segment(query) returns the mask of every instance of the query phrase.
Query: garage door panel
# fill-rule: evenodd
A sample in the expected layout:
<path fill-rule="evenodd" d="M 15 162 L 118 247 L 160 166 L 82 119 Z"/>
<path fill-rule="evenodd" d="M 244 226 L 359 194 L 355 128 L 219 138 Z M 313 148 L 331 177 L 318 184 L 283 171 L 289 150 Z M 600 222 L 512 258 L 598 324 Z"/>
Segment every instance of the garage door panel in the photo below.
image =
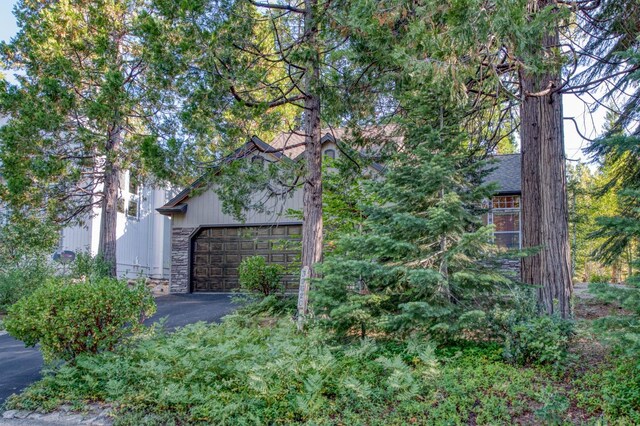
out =
<path fill-rule="evenodd" d="M 246 241 L 240 243 L 240 250 L 243 251 L 254 251 L 255 249 L 255 243 L 252 241 Z"/>
<path fill-rule="evenodd" d="M 238 268 L 242 260 L 255 255 L 261 255 L 270 263 L 280 264 L 286 268 L 299 261 L 301 225 L 283 225 L 283 226 L 208 228 L 203 229 L 192 239 L 192 263 L 191 267 L 192 291 L 197 292 L 222 292 L 231 291 L 238 287 Z M 295 289 L 298 284 L 297 276 L 289 275 L 282 279 L 287 289 Z"/>

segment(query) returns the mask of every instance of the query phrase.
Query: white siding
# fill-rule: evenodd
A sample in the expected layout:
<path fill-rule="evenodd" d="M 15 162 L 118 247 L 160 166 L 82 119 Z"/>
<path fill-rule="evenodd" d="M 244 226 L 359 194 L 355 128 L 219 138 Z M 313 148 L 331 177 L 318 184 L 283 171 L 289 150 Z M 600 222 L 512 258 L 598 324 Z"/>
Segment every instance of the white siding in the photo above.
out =
<path fill-rule="evenodd" d="M 169 277 L 170 265 L 170 219 L 157 213 L 155 209 L 165 204 L 170 197 L 167 190 L 148 187 L 143 187 L 140 203 L 140 211 L 139 218 L 131 218 L 122 213 L 118 213 L 117 222 L 117 270 L 118 276 L 129 278 L 135 278 L 141 275 L 158 279 L 165 279 Z M 100 210 L 96 209 L 93 217 L 87 220 L 84 227 L 74 226 L 63 230 L 60 249 L 78 252 L 89 252 L 93 255 L 97 255 L 101 217 Z"/>
<path fill-rule="evenodd" d="M 92 230 L 93 220 L 89 220 L 83 227 L 79 225 L 63 229 L 61 238 L 60 247 L 63 250 L 71 250 L 75 252 L 92 252 Z"/>
<path fill-rule="evenodd" d="M 158 189 L 144 188 L 140 203 L 140 213 L 138 219 L 128 217 L 124 214 L 118 212 L 117 247 L 117 260 L 118 274 L 132 278 L 141 275 L 157 278 L 167 277 L 169 270 L 168 262 L 170 246 L 170 220 L 156 212 L 155 209 L 162 206 L 167 201 L 165 189 Z"/>

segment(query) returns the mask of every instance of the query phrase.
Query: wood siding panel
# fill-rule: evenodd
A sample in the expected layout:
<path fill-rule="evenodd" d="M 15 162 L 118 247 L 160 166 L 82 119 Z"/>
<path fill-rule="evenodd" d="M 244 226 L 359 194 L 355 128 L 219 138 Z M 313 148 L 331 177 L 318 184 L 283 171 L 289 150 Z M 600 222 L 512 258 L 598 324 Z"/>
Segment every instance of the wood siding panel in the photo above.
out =
<path fill-rule="evenodd" d="M 200 226 L 213 225 L 238 225 L 243 223 L 230 215 L 223 213 L 221 203 L 216 193 L 210 189 L 186 201 L 188 208 L 186 213 L 182 214 L 173 214 L 173 228 L 192 228 Z M 293 219 L 286 215 L 287 209 L 302 210 L 302 190 L 293 192 L 292 196 L 273 198 L 267 201 L 264 212 L 251 211 L 246 214 L 245 223 L 275 223 L 289 221 Z M 264 198 L 263 194 L 256 194 L 255 197 L 256 202 Z"/>

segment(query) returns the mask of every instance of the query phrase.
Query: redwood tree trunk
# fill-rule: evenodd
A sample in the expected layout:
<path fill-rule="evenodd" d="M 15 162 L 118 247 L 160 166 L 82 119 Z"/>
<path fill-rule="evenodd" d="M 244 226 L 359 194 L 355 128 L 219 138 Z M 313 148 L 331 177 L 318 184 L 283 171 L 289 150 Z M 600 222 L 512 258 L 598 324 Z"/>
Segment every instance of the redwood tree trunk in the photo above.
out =
<path fill-rule="evenodd" d="M 311 279 L 317 275 L 314 269 L 314 265 L 322 260 L 323 230 L 322 205 L 322 161 L 320 115 L 320 100 L 317 93 L 320 78 L 319 67 L 319 50 L 317 46 L 317 38 L 318 28 L 315 20 L 314 11 L 317 5 L 317 0 L 305 0 L 305 27 L 307 35 L 307 44 L 312 52 L 312 57 L 307 66 L 305 84 L 305 145 L 306 176 L 303 193 L 303 224 L 302 247 L 302 267 L 308 267 Z M 308 299 L 310 283 L 306 279 L 301 285 L 298 303 L 298 314 L 301 318 L 308 313 Z"/>
<path fill-rule="evenodd" d="M 520 131 L 522 158 L 522 248 L 539 247 L 540 252 L 522 259 L 522 278 L 525 283 L 537 286 L 537 300 L 540 311 L 549 314 L 560 314 L 564 319 L 571 315 L 570 297 L 572 293 L 566 188 L 562 101 L 561 95 L 552 89 L 559 87 L 560 81 L 560 74 L 531 75 L 526 73 L 521 76 L 521 84 L 523 99 L 520 108 L 521 127 Z M 557 31 L 546 35 L 541 44 L 543 49 L 559 45 Z M 537 3 L 535 10 L 544 6 L 546 1 L 535 1 L 531 3 Z"/>
<path fill-rule="evenodd" d="M 117 247 L 117 204 L 120 174 L 120 170 L 117 164 L 114 160 L 122 142 L 122 135 L 123 131 L 121 126 L 117 125 L 110 131 L 107 143 L 104 170 L 103 198 L 102 202 L 98 254 L 102 259 L 110 265 L 110 276 L 117 277 L 116 261 Z"/>

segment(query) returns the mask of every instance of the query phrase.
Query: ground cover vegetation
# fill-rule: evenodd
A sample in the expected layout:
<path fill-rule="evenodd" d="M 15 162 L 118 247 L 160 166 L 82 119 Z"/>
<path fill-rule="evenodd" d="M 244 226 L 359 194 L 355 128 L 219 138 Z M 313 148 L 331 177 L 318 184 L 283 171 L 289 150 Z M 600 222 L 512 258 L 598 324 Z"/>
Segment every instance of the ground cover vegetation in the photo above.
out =
<path fill-rule="evenodd" d="M 242 123 L 253 129 L 298 117 L 308 152 L 303 169 L 292 166 L 314 204 L 301 213 L 305 224 L 315 226 L 302 248 L 315 244 L 303 265 L 318 258 L 304 332 L 295 329 L 295 300 L 280 296 L 279 271 L 258 258 L 244 261 L 240 281 L 258 299 L 218 324 L 193 324 L 169 333 L 160 327 L 139 328 L 140 315 L 150 315 L 154 306 L 147 292 L 107 277 L 113 265 L 81 256 L 72 272 L 75 278 L 52 278 L 9 301 L 7 329 L 28 344 L 40 343 L 50 365 L 43 379 L 8 401 L 6 407 L 47 411 L 68 403 L 78 410 L 91 401 L 113 406 L 116 424 L 635 424 L 640 422 L 639 288 L 635 278 L 640 222 L 638 215 L 638 139 L 627 127 L 636 123 L 636 98 L 632 96 L 602 138 L 589 145 L 594 158 L 602 165 L 596 189 L 614 201 L 616 209 L 588 209 L 593 196 L 590 172 L 577 169 L 570 176 L 575 196 L 568 212 L 575 227 L 574 254 L 591 281 L 606 281 L 585 271 L 590 261 L 603 270 L 626 260 L 625 285 L 598 283 L 577 288 L 572 300 L 566 249 L 553 251 L 569 236 L 561 222 L 551 223 L 541 216 L 526 226 L 535 235 L 559 226 L 552 248 L 505 252 L 493 245 L 491 228 L 480 220 L 494 189 L 482 181 L 492 166 L 490 155 L 521 126 L 542 123 L 558 132 L 560 84 L 554 86 L 564 63 L 555 48 L 562 25 L 586 10 L 595 36 L 619 38 L 614 51 L 592 39 L 585 51 L 610 60 L 590 66 L 587 82 L 620 69 L 620 83 L 632 88 L 637 75 L 623 71 L 637 63 L 636 38 L 619 18 L 620 11 L 639 13 L 631 1 L 580 2 L 573 6 L 538 1 L 482 4 L 476 1 L 440 3 L 353 1 L 338 2 L 264 3 L 251 1 L 183 2 L 156 0 L 140 16 L 140 53 L 148 48 L 149 72 L 165 71 L 180 88 L 173 99 L 185 116 L 175 128 L 191 134 L 198 151 L 204 140 L 242 134 Z M 327 122 L 355 128 L 345 140 L 342 158 L 323 166 L 317 147 L 321 111 L 327 111 Z M 358 127 L 372 122 L 392 125 L 402 144 L 358 144 Z M 498 267 L 505 257 L 529 259 L 524 284 Z M 157 144 L 154 137 L 143 144 L 161 170 L 174 140 Z M 542 204 L 565 208 L 563 178 Z M 540 161 L 562 145 L 524 159 L 531 173 L 540 172 Z M 378 177 L 363 172 L 375 159 L 385 166 Z M 521 132 L 522 145 L 531 148 L 531 127 Z M 555 164 L 550 173 L 562 178 L 564 165 Z M 536 105 L 553 117 L 534 116 Z M 530 192 L 537 193 L 541 182 L 528 182 Z M 509 113 L 520 107 L 521 123 Z M 205 124 L 214 115 L 221 118 L 212 127 Z M 324 209 L 327 228 L 316 213 Z M 367 157 L 363 148 L 380 148 Z M 545 140 L 562 141 L 556 132 Z M 95 116 L 113 118 L 112 110 Z M 546 255 L 558 261 L 545 266 Z M 27 124 L 17 121 L 13 132 Z M 301 107 L 303 115 L 290 114 Z"/>

